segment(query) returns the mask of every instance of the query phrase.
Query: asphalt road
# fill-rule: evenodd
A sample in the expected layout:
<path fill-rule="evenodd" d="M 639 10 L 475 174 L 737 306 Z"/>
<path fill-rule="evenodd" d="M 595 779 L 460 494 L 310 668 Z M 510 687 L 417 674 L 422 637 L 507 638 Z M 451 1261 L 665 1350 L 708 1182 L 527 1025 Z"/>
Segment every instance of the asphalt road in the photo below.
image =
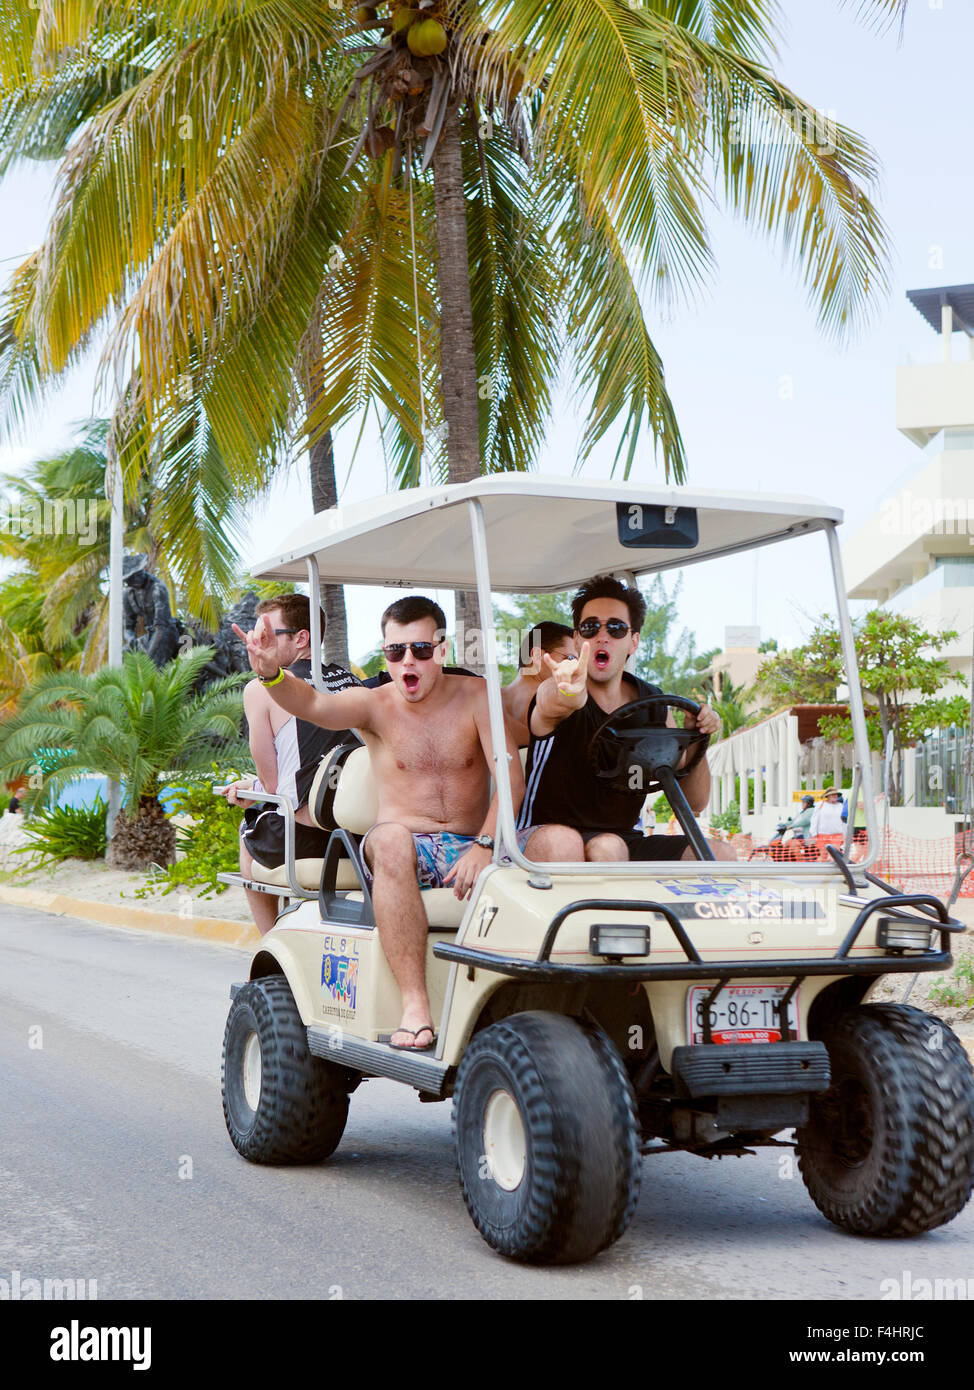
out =
<path fill-rule="evenodd" d="M 0 909 L 0 1277 L 97 1280 L 98 1298 L 238 1298 L 682 1299 L 878 1299 L 891 1292 L 886 1280 L 959 1279 L 974 1275 L 974 1204 L 943 1229 L 915 1240 L 862 1240 L 835 1230 L 814 1210 L 788 1151 L 710 1162 L 680 1154 L 647 1158 L 637 1216 L 623 1241 L 588 1265 L 553 1270 L 522 1267 L 503 1260 L 484 1245 L 465 1212 L 454 1167 L 448 1104 L 420 1104 L 413 1092 L 387 1081 L 368 1082 L 353 1095 L 347 1131 L 338 1152 L 326 1164 L 286 1170 L 251 1166 L 235 1153 L 225 1131 L 220 1100 L 220 1055 L 230 982 L 246 977 L 248 954 L 230 948 L 109 928 L 4 907 Z"/>

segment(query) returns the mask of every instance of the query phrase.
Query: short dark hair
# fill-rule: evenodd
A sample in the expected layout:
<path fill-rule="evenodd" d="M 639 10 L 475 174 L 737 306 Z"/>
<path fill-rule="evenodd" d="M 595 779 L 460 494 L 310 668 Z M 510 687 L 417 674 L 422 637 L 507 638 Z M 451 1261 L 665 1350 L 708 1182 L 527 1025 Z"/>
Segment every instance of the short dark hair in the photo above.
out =
<path fill-rule="evenodd" d="M 579 588 L 572 599 L 572 614 L 575 631 L 577 631 L 583 609 L 588 602 L 601 598 L 607 598 L 619 601 L 626 605 L 629 611 L 630 625 L 636 634 L 640 633 L 646 614 L 646 603 L 640 591 L 609 575 L 601 575 L 595 577 Z"/>
<path fill-rule="evenodd" d="M 383 612 L 381 619 L 381 630 L 384 638 L 387 624 L 390 620 L 404 626 L 428 617 L 433 618 L 440 640 L 446 635 L 447 627 L 445 616 L 442 609 L 435 601 L 420 595 L 411 595 L 395 601 Z"/>
<path fill-rule="evenodd" d="M 298 631 L 303 630 L 311 631 L 310 622 L 310 602 L 307 596 L 293 592 L 262 600 L 257 607 L 257 616 L 279 609 L 287 626 Z M 319 635 L 323 639 L 325 633 L 326 619 L 324 611 L 319 607 Z"/>
<path fill-rule="evenodd" d="M 567 625 L 553 620 L 544 620 L 529 630 L 521 640 L 518 665 L 521 669 L 529 665 L 531 650 L 539 646 L 543 652 L 550 653 L 562 640 L 571 639 L 574 635 L 573 629 Z"/>

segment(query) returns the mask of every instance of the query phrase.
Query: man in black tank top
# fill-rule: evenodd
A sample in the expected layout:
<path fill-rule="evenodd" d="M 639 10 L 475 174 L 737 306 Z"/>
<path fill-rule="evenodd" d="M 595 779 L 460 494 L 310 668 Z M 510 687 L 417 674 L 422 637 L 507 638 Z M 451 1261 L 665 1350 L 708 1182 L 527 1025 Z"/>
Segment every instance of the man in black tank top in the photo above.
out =
<path fill-rule="evenodd" d="M 644 835 L 635 826 L 646 794 L 639 788 L 620 792 L 595 776 L 587 759 L 588 742 L 605 715 L 633 701 L 663 692 L 624 670 L 626 661 L 636 650 L 646 607 L 641 593 L 613 578 L 601 575 L 577 591 L 572 607 L 579 660 L 558 663 L 545 658 L 554 678 L 541 684 L 527 716 L 531 734 L 525 778 L 526 790 L 518 821 L 518 830 L 536 827 L 524 850 L 529 859 L 547 861 L 657 860 L 695 857 L 686 836 Z M 704 809 L 710 796 L 710 772 L 705 758 L 682 780 L 682 788 L 695 815 Z M 704 705 L 696 719 L 687 713 L 686 725 L 711 734 L 720 730 L 720 719 L 713 710 Z M 672 714 L 663 706 L 645 711 L 645 724 L 674 724 Z M 724 843 L 709 840 L 716 857 L 727 860 L 735 857 Z"/>
<path fill-rule="evenodd" d="M 333 731 L 288 715 L 276 705 L 256 678 L 245 687 L 244 702 L 251 751 L 258 777 L 246 777 L 226 789 L 229 802 L 246 807 L 241 827 L 240 866 L 243 877 L 252 877 L 253 862 L 270 870 L 284 864 L 284 819 L 275 803 L 238 800 L 237 787 L 271 791 L 288 797 L 295 809 L 295 859 L 324 857 L 328 834 L 310 823 L 307 804 L 310 788 L 322 758 L 336 745 L 349 737 L 349 730 Z M 311 681 L 309 600 L 304 595 L 292 594 L 261 602 L 257 614 L 265 613 L 278 637 L 278 650 L 283 653 L 282 665 L 304 681 Z M 272 928 L 280 909 L 277 896 L 245 889 L 254 920 L 262 935 Z M 330 663 L 321 668 L 326 690 L 333 692 L 362 684 L 348 670 Z M 322 635 L 325 617 L 319 612 Z"/>

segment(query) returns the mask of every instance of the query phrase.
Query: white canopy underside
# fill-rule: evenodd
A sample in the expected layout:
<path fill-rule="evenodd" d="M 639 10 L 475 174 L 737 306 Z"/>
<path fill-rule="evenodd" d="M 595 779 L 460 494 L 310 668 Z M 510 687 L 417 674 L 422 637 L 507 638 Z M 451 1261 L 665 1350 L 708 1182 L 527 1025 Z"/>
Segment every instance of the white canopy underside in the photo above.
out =
<path fill-rule="evenodd" d="M 544 592 L 568 589 L 598 573 L 630 571 L 637 575 L 686 565 L 840 523 L 842 511 L 808 497 L 648 488 L 639 484 L 581 480 L 531 474 L 497 474 L 463 484 L 405 490 L 360 503 L 311 515 L 271 556 L 252 567 L 256 577 L 307 581 L 307 557 L 316 556 L 321 581 L 354 584 L 393 585 L 408 588 L 473 588 L 476 583 L 468 499 L 478 499 L 484 512 L 492 589 L 513 592 Z M 694 548 L 629 548 L 618 539 L 616 503 L 696 509 L 700 537 Z"/>

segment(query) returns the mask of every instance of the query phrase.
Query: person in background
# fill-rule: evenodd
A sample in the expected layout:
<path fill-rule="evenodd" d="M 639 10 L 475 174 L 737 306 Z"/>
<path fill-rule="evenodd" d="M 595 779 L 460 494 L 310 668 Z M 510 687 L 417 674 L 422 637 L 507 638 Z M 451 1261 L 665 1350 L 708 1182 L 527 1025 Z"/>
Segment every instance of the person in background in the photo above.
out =
<path fill-rule="evenodd" d="M 809 833 L 806 839 L 813 838 L 820 835 L 844 835 L 845 826 L 842 817 L 842 798 L 840 789 L 832 787 L 828 789 L 812 816 Z"/>
<path fill-rule="evenodd" d="M 781 826 L 777 835 L 772 839 L 771 843 L 775 843 L 781 840 L 786 832 L 790 831 L 795 836 L 807 841 L 811 836 L 810 828 L 815 806 L 815 798 L 807 794 L 801 798 L 801 810 Z"/>
<path fill-rule="evenodd" d="M 527 747 L 530 737 L 527 721 L 528 710 L 542 683 L 550 677 L 550 671 L 544 659 L 546 653 L 557 663 L 576 656 L 573 628 L 555 621 L 545 620 L 534 626 L 522 640 L 519 653 L 519 668 L 517 677 L 502 690 L 502 700 L 505 717 L 514 729 L 519 747 Z"/>

